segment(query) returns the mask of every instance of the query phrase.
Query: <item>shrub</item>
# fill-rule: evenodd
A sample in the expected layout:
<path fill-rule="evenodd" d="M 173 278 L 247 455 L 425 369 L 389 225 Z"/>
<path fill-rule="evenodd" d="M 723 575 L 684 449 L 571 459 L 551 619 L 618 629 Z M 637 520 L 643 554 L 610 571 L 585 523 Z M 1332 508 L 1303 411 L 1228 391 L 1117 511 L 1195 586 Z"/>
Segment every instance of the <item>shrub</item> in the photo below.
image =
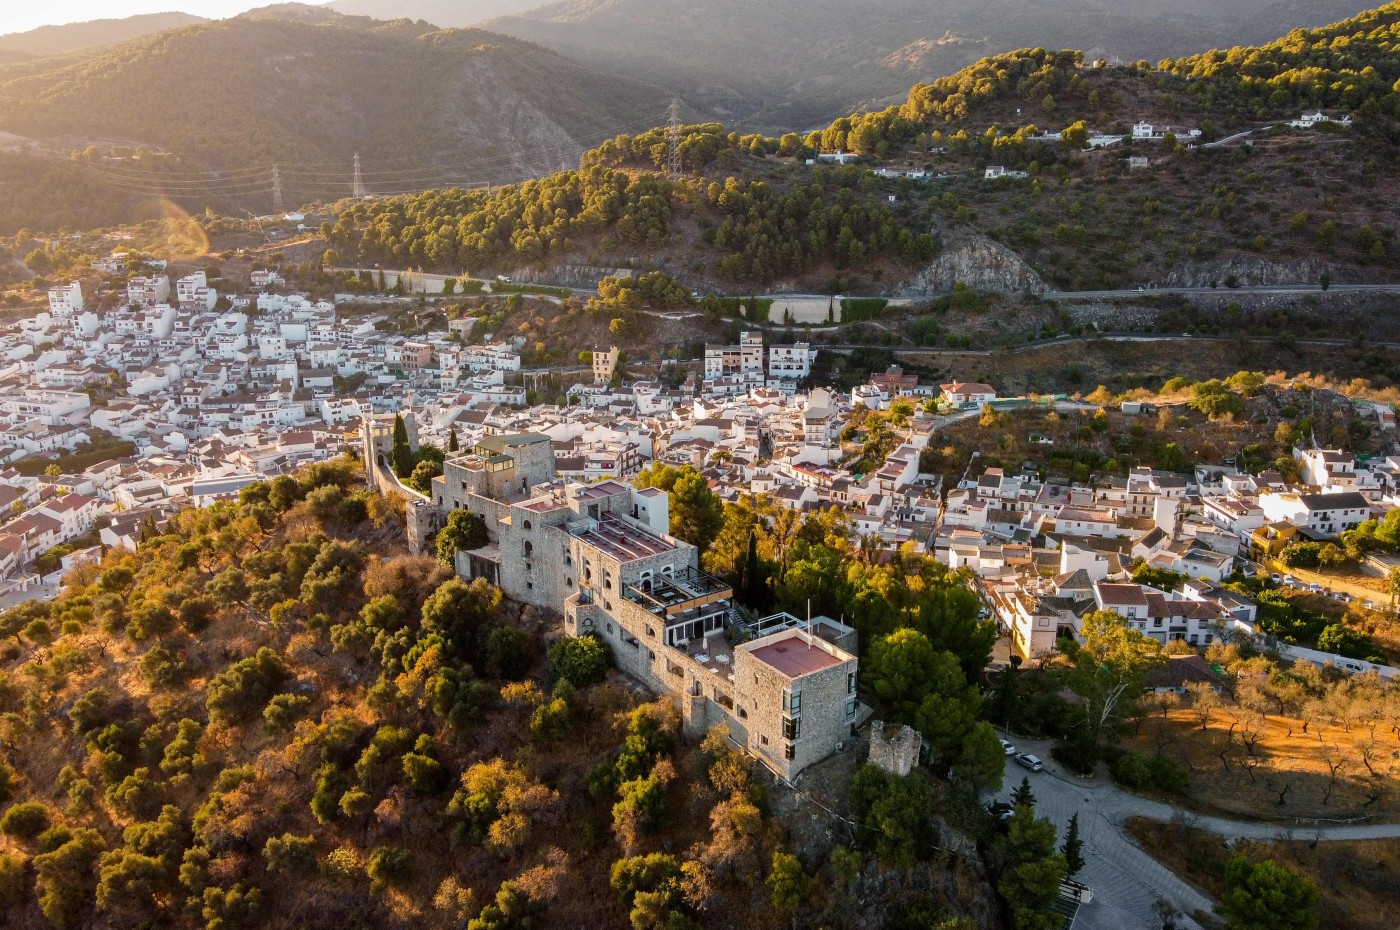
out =
<path fill-rule="evenodd" d="M 34 840 L 51 825 L 51 816 L 48 808 L 40 802 L 31 801 L 12 805 L 0 818 L 0 832 L 7 836 L 22 840 Z"/>
<path fill-rule="evenodd" d="M 345 880 L 352 880 L 364 874 L 364 864 L 359 854 L 353 847 L 341 846 L 329 852 L 323 861 L 323 866 L 326 873 L 333 878 Z"/>
<path fill-rule="evenodd" d="M 369 858 L 366 871 L 372 882 L 372 890 L 379 890 L 388 885 L 395 884 L 408 876 L 411 854 L 407 848 L 382 846 L 374 849 Z"/>
<path fill-rule="evenodd" d="M 153 688 L 173 688 L 185 680 L 189 672 L 183 653 L 158 642 L 142 657 L 139 664 L 141 674 Z"/>
<path fill-rule="evenodd" d="M 561 639 L 549 648 L 549 683 L 553 685 L 559 681 L 567 681 L 575 688 L 583 688 L 601 682 L 612 665 L 611 649 L 596 633 L 584 636 Z"/>
<path fill-rule="evenodd" d="M 311 702 L 310 697 L 288 693 L 282 693 L 274 696 L 263 710 L 264 728 L 271 733 L 285 733 L 292 729 L 297 719 L 305 714 Z"/>
<path fill-rule="evenodd" d="M 1160 754 L 1149 754 L 1133 751 L 1127 751 L 1118 756 L 1112 767 L 1112 773 L 1116 781 L 1129 787 L 1141 790 L 1154 789 L 1170 793 L 1182 793 L 1188 784 L 1188 774 L 1180 765 Z"/>
<path fill-rule="evenodd" d="M 289 874 L 309 872 L 315 866 L 315 838 L 311 836 L 302 836 L 288 832 L 279 837 L 270 837 L 264 846 L 263 855 L 267 862 L 267 870 Z"/>
<path fill-rule="evenodd" d="M 240 660 L 212 679 L 208 685 L 206 701 L 211 721 L 232 724 L 246 722 L 262 710 L 271 696 L 284 682 L 288 676 L 285 664 L 277 654 L 267 647 L 261 647 L 254 656 Z"/>

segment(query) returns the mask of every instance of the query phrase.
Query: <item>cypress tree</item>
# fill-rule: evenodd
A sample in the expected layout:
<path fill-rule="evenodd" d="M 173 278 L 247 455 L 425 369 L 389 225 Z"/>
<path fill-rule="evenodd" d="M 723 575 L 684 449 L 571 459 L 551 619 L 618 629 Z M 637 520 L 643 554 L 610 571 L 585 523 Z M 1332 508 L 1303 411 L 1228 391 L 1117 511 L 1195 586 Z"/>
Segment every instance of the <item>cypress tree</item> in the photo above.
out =
<path fill-rule="evenodd" d="M 1067 864 L 1066 877 L 1074 877 L 1085 865 L 1082 853 L 1082 842 L 1079 831 L 1078 816 L 1076 812 L 1070 820 L 1061 850 Z"/>
<path fill-rule="evenodd" d="M 762 571 L 757 552 L 757 541 L 755 532 L 752 528 L 749 532 L 747 553 L 745 561 L 744 580 L 746 599 L 750 607 L 761 608 L 764 594 Z"/>
<path fill-rule="evenodd" d="M 448 443 L 448 453 L 454 453 L 459 451 L 459 439 L 454 427 L 450 429 Z"/>
<path fill-rule="evenodd" d="M 405 480 L 410 476 L 415 465 L 406 427 L 402 415 L 396 414 L 394 424 L 392 455 L 392 467 L 397 477 L 401 480 Z"/>

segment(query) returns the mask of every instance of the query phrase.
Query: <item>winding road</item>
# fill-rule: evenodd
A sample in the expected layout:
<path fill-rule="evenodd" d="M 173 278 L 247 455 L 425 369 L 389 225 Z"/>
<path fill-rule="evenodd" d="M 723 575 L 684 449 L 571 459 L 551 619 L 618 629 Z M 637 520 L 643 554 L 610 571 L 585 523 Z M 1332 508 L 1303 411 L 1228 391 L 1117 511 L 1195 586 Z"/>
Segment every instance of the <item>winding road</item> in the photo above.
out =
<path fill-rule="evenodd" d="M 1206 896 L 1152 858 L 1128 837 L 1123 827 L 1128 818 L 1141 817 L 1166 823 L 1182 812 L 1168 804 L 1133 795 L 1109 781 L 1086 780 L 1069 775 L 1050 756 L 1051 741 L 1018 740 L 1018 749 L 1041 757 L 1046 766 L 1043 772 L 1031 774 L 1008 757 L 1003 787 L 996 799 L 1007 801 L 1024 776 L 1029 778 L 1036 801 L 1036 813 L 1056 823 L 1062 840 L 1072 815 L 1078 813 L 1086 865 L 1077 878 L 1092 887 L 1095 901 L 1080 908 L 1073 930 L 1158 930 L 1163 924 L 1156 908 L 1158 900 L 1165 899 L 1186 915 L 1213 911 L 1214 905 Z M 1189 814 L 1190 825 L 1225 838 L 1335 840 L 1400 839 L 1400 823 L 1357 824 L 1263 823 Z M 1200 924 L 1189 918 L 1178 918 L 1178 926 L 1199 930 Z"/>

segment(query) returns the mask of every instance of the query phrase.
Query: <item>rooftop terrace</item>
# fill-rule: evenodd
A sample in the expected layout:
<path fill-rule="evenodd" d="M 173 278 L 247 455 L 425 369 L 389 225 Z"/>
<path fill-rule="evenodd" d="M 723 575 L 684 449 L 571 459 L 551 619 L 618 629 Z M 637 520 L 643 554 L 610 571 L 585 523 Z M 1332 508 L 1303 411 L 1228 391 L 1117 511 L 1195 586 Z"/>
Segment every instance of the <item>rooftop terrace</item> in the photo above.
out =
<path fill-rule="evenodd" d="M 656 615 L 675 619 L 701 605 L 728 599 L 733 593 L 731 586 L 697 569 L 686 568 L 674 574 L 657 576 L 639 585 L 625 585 L 623 591 L 624 597 Z"/>

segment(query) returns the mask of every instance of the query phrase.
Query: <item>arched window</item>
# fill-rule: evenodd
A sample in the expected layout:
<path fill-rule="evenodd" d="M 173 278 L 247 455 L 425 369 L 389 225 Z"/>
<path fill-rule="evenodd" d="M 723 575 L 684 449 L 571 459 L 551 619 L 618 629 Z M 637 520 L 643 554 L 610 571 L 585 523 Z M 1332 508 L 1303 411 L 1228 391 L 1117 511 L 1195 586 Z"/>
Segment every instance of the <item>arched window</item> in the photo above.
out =
<path fill-rule="evenodd" d="M 528 541 L 525 541 L 524 546 L 524 553 L 526 557 L 532 557 L 533 546 L 532 542 Z"/>
<path fill-rule="evenodd" d="M 530 520 L 527 519 L 523 521 L 523 529 L 526 531 L 530 531 L 532 528 L 532 524 Z"/>

